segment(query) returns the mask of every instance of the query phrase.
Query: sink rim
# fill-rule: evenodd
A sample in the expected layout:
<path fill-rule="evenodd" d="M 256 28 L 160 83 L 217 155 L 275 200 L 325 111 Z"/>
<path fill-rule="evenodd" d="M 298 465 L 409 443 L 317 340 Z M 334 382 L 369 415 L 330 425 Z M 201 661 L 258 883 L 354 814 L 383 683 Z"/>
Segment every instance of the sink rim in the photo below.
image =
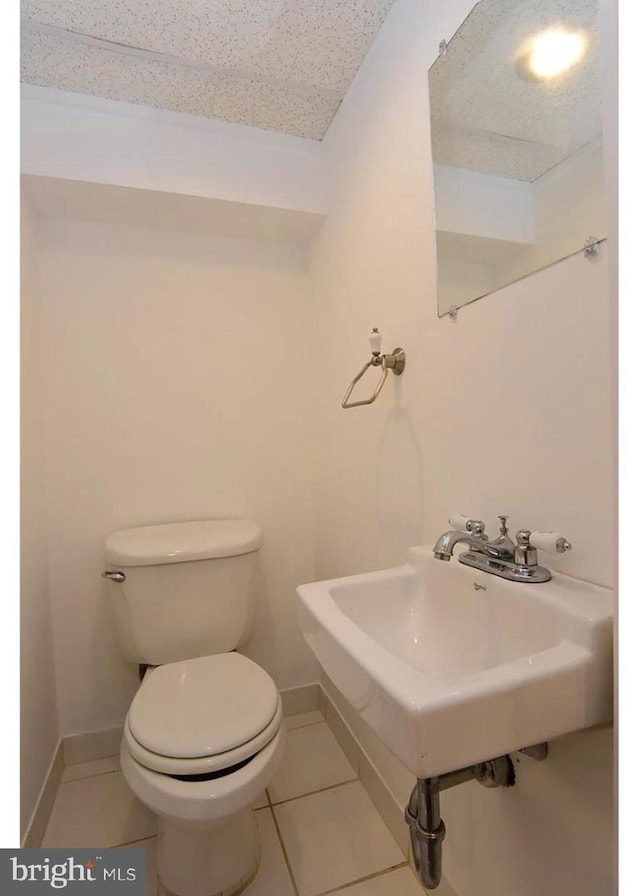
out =
<path fill-rule="evenodd" d="M 302 634 L 329 678 L 387 748 L 418 778 L 437 775 L 612 720 L 614 590 L 559 574 L 546 583 L 512 583 L 460 564 L 440 564 L 426 547 L 410 549 L 407 563 L 396 567 L 321 581 L 299 586 L 297 608 Z M 560 642 L 542 651 L 459 677 L 435 678 L 396 655 L 356 623 L 337 604 L 331 588 L 357 586 L 429 575 L 429 564 L 435 562 L 472 585 L 473 581 L 499 584 L 501 594 L 516 589 L 519 594 L 557 606 L 565 621 Z M 450 580 L 444 576 L 448 595 Z"/>
<path fill-rule="evenodd" d="M 369 582 L 394 581 L 401 579 L 418 579 L 425 562 L 435 561 L 430 550 L 422 546 L 409 549 L 408 562 L 399 566 L 301 585 L 297 589 L 298 596 L 308 611 L 371 678 L 409 713 L 421 713 L 428 709 L 465 703 L 478 698 L 483 699 L 541 679 L 554 673 L 589 663 L 592 655 L 588 645 L 570 637 L 563 637 L 554 645 L 488 668 L 453 677 L 435 678 L 398 655 L 381 643 L 349 617 L 336 601 L 332 589 L 348 589 L 350 584 L 365 585 Z M 591 604 L 607 600 L 613 594 L 611 589 L 555 572 L 553 578 L 546 583 L 526 584 L 497 579 L 504 591 L 527 589 L 526 594 L 593 628 L 610 623 L 612 617 L 603 606 L 598 612 Z M 562 591 L 568 584 L 572 592 L 577 588 L 594 592 L 595 601 L 585 601 L 584 606 L 574 605 Z M 497 578 L 487 573 L 457 564 L 463 575 L 470 580 L 494 584 Z M 384 659 L 384 669 L 375 660 L 376 656 Z"/>

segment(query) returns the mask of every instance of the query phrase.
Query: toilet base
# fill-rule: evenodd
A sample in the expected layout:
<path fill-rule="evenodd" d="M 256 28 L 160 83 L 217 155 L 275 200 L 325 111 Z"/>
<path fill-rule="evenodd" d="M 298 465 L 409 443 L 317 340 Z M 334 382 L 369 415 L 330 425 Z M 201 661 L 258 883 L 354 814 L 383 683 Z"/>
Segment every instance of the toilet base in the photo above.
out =
<path fill-rule="evenodd" d="M 249 808 L 222 822 L 183 822 L 174 818 L 159 817 L 158 851 L 157 855 L 159 891 L 167 896 L 236 896 L 252 881 L 258 870 L 260 858 L 260 847 L 257 828 L 253 813 Z"/>

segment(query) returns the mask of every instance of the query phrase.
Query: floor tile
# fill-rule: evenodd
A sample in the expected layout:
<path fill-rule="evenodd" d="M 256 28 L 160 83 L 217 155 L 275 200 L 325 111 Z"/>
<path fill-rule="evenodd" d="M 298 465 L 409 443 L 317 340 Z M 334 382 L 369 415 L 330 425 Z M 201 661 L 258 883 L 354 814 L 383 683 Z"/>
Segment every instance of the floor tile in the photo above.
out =
<path fill-rule="evenodd" d="M 156 820 L 154 815 L 133 796 L 120 771 L 62 783 L 59 789 L 42 845 L 48 847 L 112 847 L 156 835 Z"/>
<path fill-rule="evenodd" d="M 79 763 L 67 767 L 63 773 L 62 782 L 71 781 L 119 770 L 120 768 L 120 760 L 118 755 L 115 756 Z"/>
<path fill-rule="evenodd" d="M 407 866 L 383 874 L 351 886 L 335 891 L 335 896 L 425 896 L 425 891 L 418 882 L 415 876 Z"/>
<path fill-rule="evenodd" d="M 363 756 L 361 760 L 360 773 L 360 780 L 381 817 L 392 834 L 396 842 L 407 858 L 409 856 L 410 844 L 410 833 L 404 817 L 404 809 L 398 803 L 375 768 L 367 757 Z"/>
<path fill-rule="evenodd" d="M 274 810 L 297 887 L 301 896 L 312 896 L 404 862 L 405 858 L 376 811 L 360 782 L 356 781 L 278 805 Z"/>
<path fill-rule="evenodd" d="M 290 896 L 296 896 L 293 888 L 280 842 L 270 809 L 264 809 L 255 813 L 260 838 L 261 852 L 260 866 L 256 877 L 248 887 L 242 891 L 244 896 Z"/>
<path fill-rule="evenodd" d="M 279 839 L 270 809 L 256 811 L 256 820 L 260 839 L 261 853 L 260 867 L 255 879 L 243 892 L 247 896 L 296 896 L 293 888 Z M 157 884 L 156 847 L 157 842 L 155 837 L 143 841 L 126 844 L 130 847 L 143 847 L 147 854 L 147 887 L 146 896 L 157 896 L 159 890 Z"/>
<path fill-rule="evenodd" d="M 153 838 L 126 844 L 126 848 L 144 848 L 146 856 L 146 896 L 157 896 L 158 892 L 157 879 L 157 872 L 156 853 L 157 841 L 155 837 Z"/>
<path fill-rule="evenodd" d="M 287 733 L 285 755 L 268 788 L 272 803 L 276 803 L 340 783 L 355 779 L 357 775 L 342 751 L 327 724 L 323 723 L 299 728 Z"/>
<path fill-rule="evenodd" d="M 261 809 L 269 806 L 269 801 L 266 790 L 258 796 L 252 805 L 251 808 L 255 810 Z"/>
<path fill-rule="evenodd" d="M 284 725 L 287 730 L 292 730 L 312 724 L 321 723 L 325 721 L 319 710 L 312 710 L 314 711 L 299 714 L 287 717 L 284 720 Z"/>

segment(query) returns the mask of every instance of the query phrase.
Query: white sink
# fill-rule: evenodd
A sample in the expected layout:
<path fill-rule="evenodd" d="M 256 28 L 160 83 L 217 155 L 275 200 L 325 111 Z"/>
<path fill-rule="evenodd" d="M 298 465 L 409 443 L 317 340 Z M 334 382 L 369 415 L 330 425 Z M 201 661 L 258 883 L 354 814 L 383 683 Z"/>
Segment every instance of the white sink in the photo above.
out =
<path fill-rule="evenodd" d="M 515 583 L 459 564 L 436 560 L 428 548 L 411 548 L 406 566 L 299 586 L 298 590 L 299 622 L 303 635 L 330 679 L 376 733 L 417 777 L 432 777 L 612 719 L 612 645 L 613 591 L 559 574 L 544 584 Z"/>

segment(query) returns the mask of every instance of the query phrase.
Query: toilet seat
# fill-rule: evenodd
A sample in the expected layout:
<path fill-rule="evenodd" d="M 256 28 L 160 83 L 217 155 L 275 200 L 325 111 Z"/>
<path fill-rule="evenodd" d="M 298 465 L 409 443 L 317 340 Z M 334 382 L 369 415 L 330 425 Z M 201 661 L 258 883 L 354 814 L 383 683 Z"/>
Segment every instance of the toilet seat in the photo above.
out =
<path fill-rule="evenodd" d="M 282 724 L 282 705 L 275 683 L 263 669 L 244 656 L 235 652 L 204 657 L 163 665 L 148 672 L 131 705 L 124 728 L 124 740 L 132 757 L 146 768 L 169 775 L 189 776 L 202 775 L 230 768 L 254 756 L 274 738 Z"/>
<path fill-rule="evenodd" d="M 148 750 L 135 739 L 127 721 L 124 728 L 124 741 L 131 756 L 148 769 L 168 775 L 181 776 L 196 776 L 226 769 L 236 765 L 260 752 L 276 735 L 281 728 L 283 715 L 281 701 L 269 725 L 254 738 L 242 745 L 223 753 L 189 759 L 173 757 L 154 753 Z"/>
<path fill-rule="evenodd" d="M 217 779 L 201 781 L 185 781 L 150 769 L 135 760 L 123 739 L 120 754 L 122 771 L 127 782 L 140 801 L 154 812 L 162 816 L 190 821 L 210 822 L 215 820 L 223 822 L 236 813 L 250 807 L 252 803 L 268 784 L 283 755 L 285 742 L 284 729 L 280 727 L 269 744 L 240 769 Z"/>

